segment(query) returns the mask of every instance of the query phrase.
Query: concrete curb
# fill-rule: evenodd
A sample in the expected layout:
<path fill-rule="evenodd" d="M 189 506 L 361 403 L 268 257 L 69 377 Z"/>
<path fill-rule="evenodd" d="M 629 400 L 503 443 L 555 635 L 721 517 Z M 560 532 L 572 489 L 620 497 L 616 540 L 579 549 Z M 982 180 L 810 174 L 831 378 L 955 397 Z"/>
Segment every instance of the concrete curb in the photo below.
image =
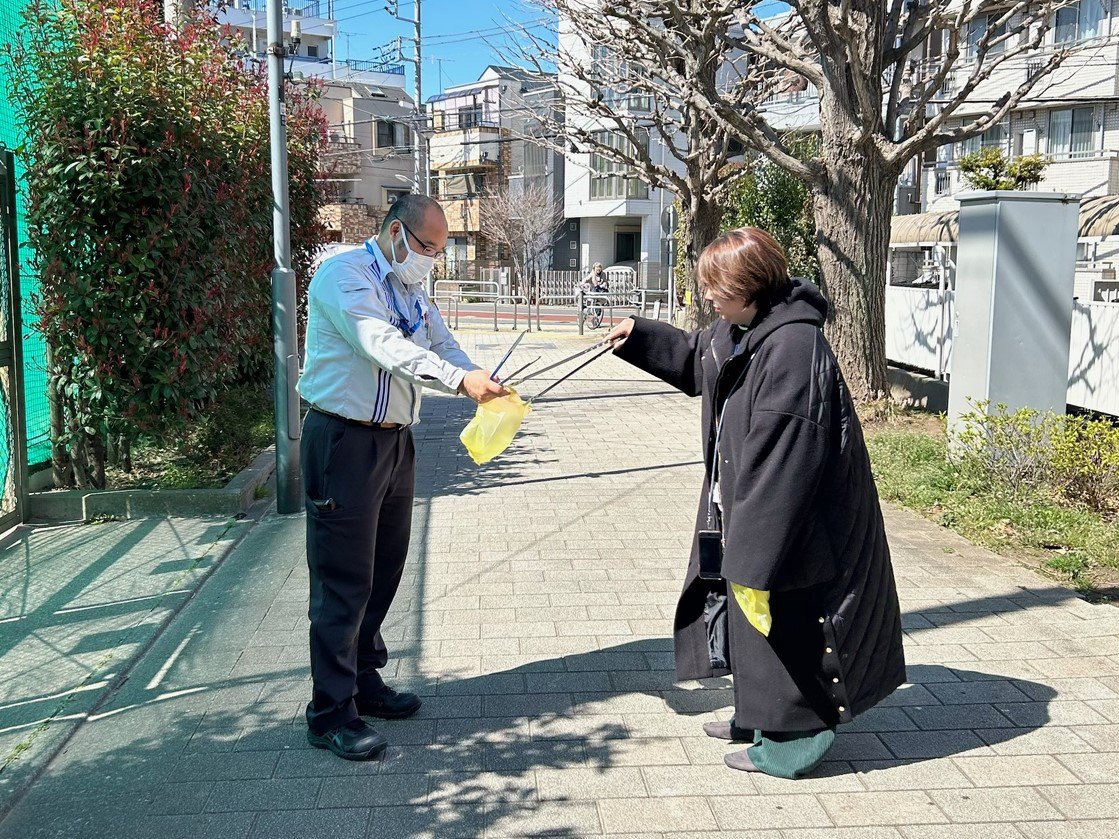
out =
<path fill-rule="evenodd" d="M 254 503 L 257 488 L 267 483 L 275 471 L 275 446 L 263 451 L 224 487 L 219 489 L 163 490 L 72 490 L 33 492 L 28 495 L 29 522 L 84 522 L 102 516 L 126 519 L 167 516 L 189 518 L 212 516 L 236 517 L 245 514 Z"/>

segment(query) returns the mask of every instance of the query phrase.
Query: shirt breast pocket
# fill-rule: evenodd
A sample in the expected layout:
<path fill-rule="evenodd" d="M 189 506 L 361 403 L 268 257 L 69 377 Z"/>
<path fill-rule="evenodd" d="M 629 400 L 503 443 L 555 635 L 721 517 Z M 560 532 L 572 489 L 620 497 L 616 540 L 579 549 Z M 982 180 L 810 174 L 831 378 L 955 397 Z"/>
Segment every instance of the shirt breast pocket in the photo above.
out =
<path fill-rule="evenodd" d="M 413 342 L 418 346 L 424 349 L 430 349 L 432 344 L 430 328 L 426 317 L 421 323 L 412 337 Z"/>

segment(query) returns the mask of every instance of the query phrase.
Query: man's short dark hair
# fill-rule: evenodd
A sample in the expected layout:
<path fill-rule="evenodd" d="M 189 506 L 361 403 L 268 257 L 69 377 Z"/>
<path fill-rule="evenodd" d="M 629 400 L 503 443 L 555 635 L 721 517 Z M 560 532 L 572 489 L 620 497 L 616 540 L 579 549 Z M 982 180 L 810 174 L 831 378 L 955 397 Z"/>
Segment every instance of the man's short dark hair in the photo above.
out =
<path fill-rule="evenodd" d="M 422 223 L 426 212 L 432 207 L 442 209 L 437 201 L 427 196 L 409 193 L 400 196 L 390 207 L 382 223 L 381 232 L 385 231 L 394 219 L 399 219 L 407 227 L 412 230 L 416 230 Z"/>

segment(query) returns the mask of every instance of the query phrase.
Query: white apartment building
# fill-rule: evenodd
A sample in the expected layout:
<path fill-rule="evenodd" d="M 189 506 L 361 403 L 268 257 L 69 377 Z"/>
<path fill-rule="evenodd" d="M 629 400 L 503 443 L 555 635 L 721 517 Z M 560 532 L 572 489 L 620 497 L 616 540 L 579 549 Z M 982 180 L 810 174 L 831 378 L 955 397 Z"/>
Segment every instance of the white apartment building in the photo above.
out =
<path fill-rule="evenodd" d="M 564 267 L 587 270 L 597 261 L 606 266 L 625 265 L 646 273 L 642 280 L 651 287 L 666 287 L 671 240 L 667 220 L 676 197 L 671 191 L 652 188 L 627 168 L 596 154 L 568 154 L 564 188 L 564 207 L 572 235 L 578 234 L 578 242 Z M 646 138 L 653 159 L 678 168 L 682 168 L 670 149 L 653 133 L 641 129 L 643 120 L 648 121 L 651 115 L 651 104 L 645 96 L 621 92 L 615 95 L 614 108 L 630 113 L 640 134 Z M 560 26 L 559 41 L 560 50 L 580 60 L 599 62 L 611 60 L 609 56 L 591 53 L 569 24 Z M 594 129 L 595 123 L 590 117 L 568 112 L 564 118 Z M 602 136 L 619 143 L 627 141 L 603 125 Z"/>
<path fill-rule="evenodd" d="M 320 102 L 329 123 L 328 145 L 324 155 L 324 170 L 331 198 L 322 215 L 332 240 L 358 244 L 377 230 L 386 210 L 399 196 L 413 190 L 415 145 L 413 126 L 416 120 L 414 100 L 405 90 L 404 68 L 371 61 L 337 61 L 334 46 L 338 33 L 337 23 L 331 16 L 333 3 L 328 0 L 289 0 L 283 4 L 285 36 L 292 54 L 287 60 L 294 80 L 315 79 L 325 87 Z M 252 60 L 264 61 L 267 42 L 266 0 L 232 0 L 219 19 L 240 33 Z"/>
<path fill-rule="evenodd" d="M 968 189 L 958 169 L 959 158 L 986 145 L 1002 148 L 1010 157 L 1042 153 L 1049 161 L 1040 190 L 1076 193 L 1089 197 L 1119 194 L 1119 3 L 1114 0 L 1081 0 L 1058 11 L 1041 50 L 1007 60 L 958 110 L 947 127 L 957 127 L 988 111 L 993 101 L 1042 69 L 1057 50 L 1071 49 L 1068 59 L 1035 86 L 1026 100 L 999 124 L 981 136 L 939 149 L 934 159 L 924 160 L 920 188 L 925 211 L 944 211 L 958 208 L 957 194 Z M 980 20 L 964 34 L 964 59 L 987 29 L 988 20 Z M 946 97 L 970 73 L 965 59 L 946 84 Z M 944 39 L 933 38 L 928 47 L 927 61 L 935 65 L 945 48 Z"/>
<path fill-rule="evenodd" d="M 522 69 L 491 64 L 474 82 L 453 86 L 427 100 L 431 128 L 427 155 L 431 172 L 431 192 L 444 209 L 451 230 L 444 269 L 450 276 L 471 277 L 478 268 L 507 267 L 511 258 L 485 234 L 482 208 L 489 190 L 516 189 L 518 184 L 544 186 L 559 200 L 563 193 L 565 165 L 563 156 L 525 139 L 544 130 L 539 115 L 541 108 L 551 108 L 551 84 Z M 549 262 L 551 268 L 567 268 L 571 244 L 578 238 L 566 221 L 556 238 Z"/>
<path fill-rule="evenodd" d="M 1072 50 L 1063 64 L 1036 85 L 1027 99 L 999 124 L 981 136 L 940 148 L 937 153 L 913 164 L 902 177 L 895 209 L 898 214 L 957 210 L 956 195 L 968 189 L 957 165 L 961 157 L 983 146 L 1002 147 L 1010 157 L 1040 153 L 1050 161 L 1039 189 L 1081 194 L 1087 197 L 1119 194 L 1119 0 L 1079 0 L 1058 11 L 1041 49 L 1009 59 L 970 95 L 945 127 L 956 128 L 989 111 L 996 100 L 1042 69 L 1057 50 Z M 768 119 L 779 130 L 815 131 L 818 127 L 818 95 L 814 87 L 802 79 L 793 79 L 764 103 Z M 996 16 L 975 21 L 959 37 L 963 42 L 962 55 L 943 88 L 943 98 L 951 97 L 970 74 L 969 54 L 974 56 L 978 42 Z M 914 58 L 933 72 L 946 50 L 948 33 L 939 31 Z"/>

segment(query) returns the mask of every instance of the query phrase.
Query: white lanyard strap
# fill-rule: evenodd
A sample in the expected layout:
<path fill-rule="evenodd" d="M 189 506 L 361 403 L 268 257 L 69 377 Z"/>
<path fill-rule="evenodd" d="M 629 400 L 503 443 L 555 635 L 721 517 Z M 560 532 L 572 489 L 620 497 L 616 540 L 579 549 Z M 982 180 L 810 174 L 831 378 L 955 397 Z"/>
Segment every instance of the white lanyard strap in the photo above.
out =
<path fill-rule="evenodd" d="M 743 369 L 735 383 L 728 392 L 727 397 L 720 410 L 716 422 L 716 429 L 713 458 L 712 474 L 709 487 L 708 506 L 708 529 L 714 529 L 715 522 L 714 505 L 714 496 L 719 480 L 719 472 L 720 458 L 719 449 L 725 414 L 731 397 L 742 384 L 752 361 L 754 355 L 749 355 Z M 736 356 L 732 356 L 728 363 Z"/>

